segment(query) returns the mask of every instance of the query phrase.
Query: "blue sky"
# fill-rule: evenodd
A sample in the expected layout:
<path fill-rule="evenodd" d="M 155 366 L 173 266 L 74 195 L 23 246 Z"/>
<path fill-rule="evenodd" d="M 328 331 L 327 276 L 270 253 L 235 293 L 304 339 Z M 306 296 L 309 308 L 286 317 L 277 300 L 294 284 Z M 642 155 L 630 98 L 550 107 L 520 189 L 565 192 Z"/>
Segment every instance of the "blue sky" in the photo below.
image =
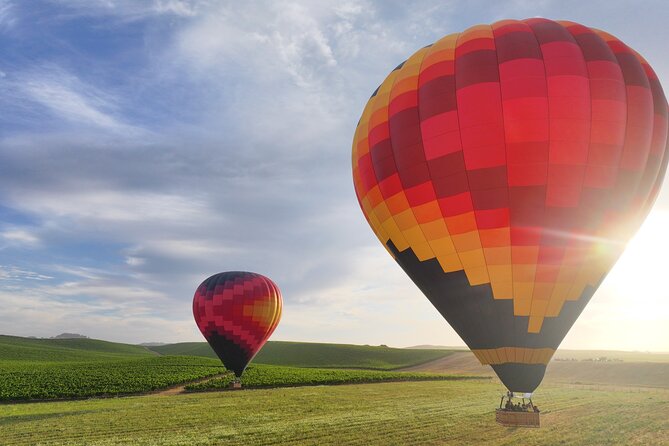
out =
<path fill-rule="evenodd" d="M 385 344 L 462 344 L 453 332 L 377 242 L 359 210 L 350 180 L 350 144 L 357 120 L 369 95 L 391 69 L 419 48 L 451 32 L 504 18 L 544 17 L 573 20 L 611 32 L 643 53 L 667 86 L 669 66 L 666 56 L 668 5 L 665 1 L 551 1 L 299 2 L 285 1 L 245 2 L 158 0 L 0 0 L 0 307 L 0 333 L 48 337 L 66 331 L 123 342 L 199 340 L 189 309 L 194 289 L 207 275 L 226 270 L 252 270 L 273 278 L 283 291 L 286 309 L 275 339 Z M 638 340 L 624 335 L 614 328 L 630 319 L 629 295 L 619 291 L 643 274 L 655 274 L 644 281 L 659 280 L 652 268 L 631 274 L 619 265 L 565 341 L 567 347 L 669 350 L 669 293 L 654 288 L 634 319 Z M 659 228 L 669 221 L 669 197 L 664 192 L 649 222 Z M 642 238 L 655 248 L 662 242 L 650 228 Z"/>

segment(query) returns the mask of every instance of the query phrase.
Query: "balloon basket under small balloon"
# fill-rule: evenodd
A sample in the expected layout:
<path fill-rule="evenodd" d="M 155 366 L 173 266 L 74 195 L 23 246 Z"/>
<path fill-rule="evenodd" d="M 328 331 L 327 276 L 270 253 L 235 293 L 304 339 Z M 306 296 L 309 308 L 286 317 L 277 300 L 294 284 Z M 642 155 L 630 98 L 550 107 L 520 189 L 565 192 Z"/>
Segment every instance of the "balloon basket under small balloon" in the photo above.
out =
<path fill-rule="evenodd" d="M 510 411 L 503 409 L 496 409 L 496 422 L 504 426 L 511 427 L 531 427 L 536 428 L 540 427 L 540 414 L 533 412 L 520 412 Z"/>
<path fill-rule="evenodd" d="M 242 384 L 240 380 L 235 380 L 231 382 L 229 386 L 230 389 L 240 389 L 242 388 Z"/>

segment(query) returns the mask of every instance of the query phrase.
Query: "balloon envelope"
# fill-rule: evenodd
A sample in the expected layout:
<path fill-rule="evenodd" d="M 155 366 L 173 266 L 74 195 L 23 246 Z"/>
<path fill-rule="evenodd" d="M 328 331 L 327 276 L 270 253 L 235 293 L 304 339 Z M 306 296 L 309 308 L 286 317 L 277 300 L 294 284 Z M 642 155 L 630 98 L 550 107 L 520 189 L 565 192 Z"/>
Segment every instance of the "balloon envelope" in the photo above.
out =
<path fill-rule="evenodd" d="M 449 35 L 417 52 L 391 72 L 369 100 L 356 129 L 353 145 L 353 177 L 357 198 L 370 225 L 384 246 L 483 363 L 489 364 L 511 391 L 532 392 L 539 385 L 552 355 L 652 206 L 667 167 L 667 102 L 655 72 L 640 55 L 610 34 L 574 23 L 535 18 L 521 21 L 506 20 Z"/>
<path fill-rule="evenodd" d="M 240 377 L 248 364 L 266 342 L 278 324 L 282 309 L 282 299 L 279 289 L 270 279 L 257 273 L 233 271 L 220 273 L 209 277 L 197 288 L 193 300 L 193 314 L 198 327 L 212 348 L 226 367 Z"/>

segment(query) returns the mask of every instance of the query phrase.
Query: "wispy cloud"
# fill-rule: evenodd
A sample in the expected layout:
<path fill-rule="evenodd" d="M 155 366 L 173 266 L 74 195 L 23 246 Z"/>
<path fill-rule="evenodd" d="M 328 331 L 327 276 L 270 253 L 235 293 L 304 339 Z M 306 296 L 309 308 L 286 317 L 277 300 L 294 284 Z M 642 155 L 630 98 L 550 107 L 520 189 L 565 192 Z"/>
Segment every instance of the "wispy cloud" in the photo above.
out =
<path fill-rule="evenodd" d="M 232 63 L 239 64 L 242 70 L 253 70 L 253 78 L 260 81 L 272 80 L 272 74 L 287 74 L 299 87 L 313 87 L 313 83 L 319 81 L 318 73 L 334 69 L 337 65 L 337 60 L 323 26 L 305 4 L 278 2 L 267 2 L 262 4 L 236 5 L 222 4 L 199 17 L 186 27 L 178 39 L 178 48 L 183 58 L 197 64 L 201 69 L 233 74 L 229 69 Z"/>
<path fill-rule="evenodd" d="M 208 4 L 209 0 L 147 0 L 143 1 L 125 0 L 105 0 L 99 1 L 77 0 L 48 0 L 49 2 L 59 6 L 67 8 L 70 15 L 89 16 L 102 16 L 115 17 L 126 20 L 140 20 L 148 17 L 164 15 L 169 15 L 187 17 L 193 16 L 200 10 L 202 6 Z"/>
<path fill-rule="evenodd" d="M 10 244 L 16 244 L 28 246 L 35 246 L 39 245 L 40 241 L 39 237 L 29 230 L 25 228 L 12 228 L 0 232 L 0 237 Z"/>
<path fill-rule="evenodd" d="M 0 31 L 6 31 L 14 27 L 15 23 L 16 25 L 17 18 L 14 13 L 13 6 L 10 0 L 0 0 Z"/>
<path fill-rule="evenodd" d="M 0 279 L 5 282 L 2 287 L 7 287 L 8 282 L 21 282 L 26 280 L 33 281 L 40 281 L 53 279 L 53 277 L 17 267 L 15 266 L 6 266 L 0 265 Z M 14 283 L 9 286 L 15 287 Z"/>
<path fill-rule="evenodd" d="M 140 129 L 126 123 L 119 116 L 119 107 L 116 97 L 94 86 L 83 81 L 76 76 L 55 65 L 47 65 L 42 67 L 18 74 L 13 80 L 14 87 L 25 93 L 26 99 L 42 105 L 57 117 L 81 125 L 89 125 L 105 130 L 121 133 L 130 132 L 136 134 Z"/>
<path fill-rule="evenodd" d="M 135 192 L 112 190 L 104 190 L 104 183 L 98 184 L 86 181 L 94 178 L 80 177 L 82 182 L 72 184 L 74 190 L 67 191 L 67 195 L 62 195 L 63 190 L 42 191 L 38 194 L 29 193 L 17 195 L 15 206 L 21 208 L 56 217 L 65 216 L 81 221 L 104 221 L 112 224 L 133 223 L 139 222 L 149 224 L 168 220 L 171 225 L 191 226 L 213 218 L 212 213 L 208 212 L 207 205 L 193 197 L 180 196 L 167 193 L 143 192 Z M 79 185 L 90 189 L 76 189 Z"/>

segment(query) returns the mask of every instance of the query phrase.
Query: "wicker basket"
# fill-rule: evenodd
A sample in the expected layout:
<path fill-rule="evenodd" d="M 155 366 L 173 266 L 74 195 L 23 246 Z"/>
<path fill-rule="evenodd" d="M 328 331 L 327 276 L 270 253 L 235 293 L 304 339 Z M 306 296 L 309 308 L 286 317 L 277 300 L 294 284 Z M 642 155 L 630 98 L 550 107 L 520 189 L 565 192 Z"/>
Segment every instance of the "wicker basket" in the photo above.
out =
<path fill-rule="evenodd" d="M 497 409 L 496 412 L 496 422 L 504 426 L 517 427 L 540 427 L 540 414 L 537 412 L 520 412 Z"/>

